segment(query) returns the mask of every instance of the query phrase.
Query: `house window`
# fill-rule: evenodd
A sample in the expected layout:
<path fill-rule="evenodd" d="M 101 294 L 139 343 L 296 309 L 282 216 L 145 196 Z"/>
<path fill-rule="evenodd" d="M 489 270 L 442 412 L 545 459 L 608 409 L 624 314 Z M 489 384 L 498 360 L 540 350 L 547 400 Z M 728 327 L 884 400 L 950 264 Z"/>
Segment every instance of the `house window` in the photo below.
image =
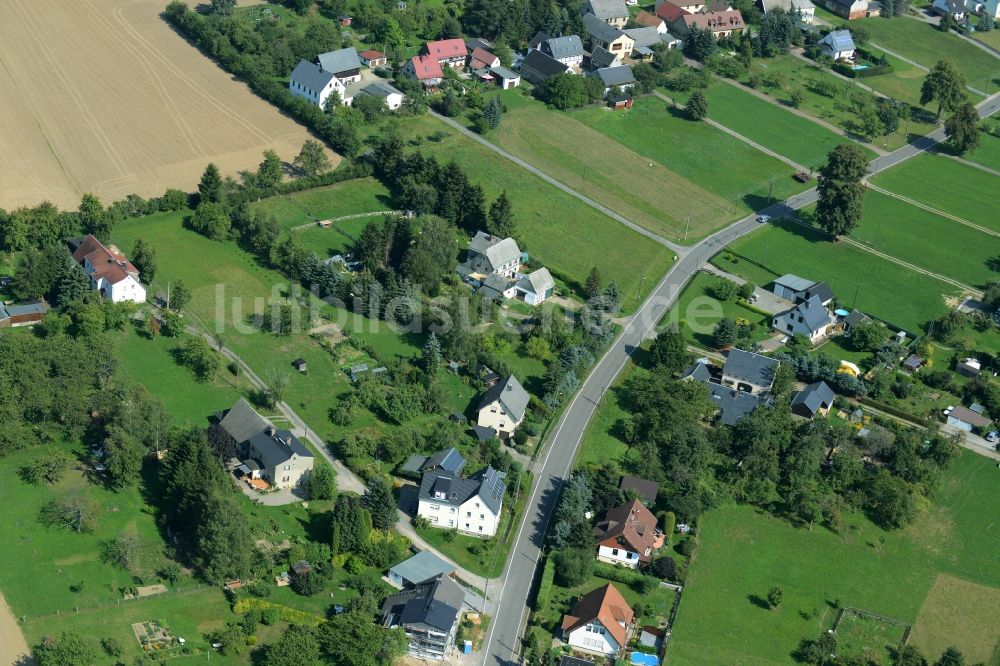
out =
<path fill-rule="evenodd" d="M 612 44 L 612 46 L 611 50 L 614 51 L 618 51 L 622 49 L 622 44 L 616 43 L 617 44 Z"/>
<path fill-rule="evenodd" d="M 485 515 L 484 514 L 480 514 L 480 520 L 484 520 L 485 519 Z"/>
<path fill-rule="evenodd" d="M 467 518 L 471 518 L 472 513 L 471 512 L 467 512 Z"/>
<path fill-rule="evenodd" d="M 619 554 L 619 550 L 616 548 L 614 549 L 612 549 L 612 555 L 616 556 Z"/>
<path fill-rule="evenodd" d="M 497 413 L 497 409 L 496 406 L 491 406 L 491 410 L 490 408 L 491 413 Z"/>
<path fill-rule="evenodd" d="M 791 322 L 787 324 L 787 329 L 788 331 L 792 331 L 793 329 L 793 325 Z"/>
<path fill-rule="evenodd" d="M 478 528 L 479 532 L 482 532 L 483 531 L 483 527 L 480 525 Z"/>
<path fill-rule="evenodd" d="M 291 466 L 289 465 L 285 465 L 284 467 L 284 471 L 289 471 L 291 468 Z"/>
<path fill-rule="evenodd" d="M 455 507 L 451 507 L 449 510 L 449 512 L 453 514 L 456 513 L 456 509 Z"/>
<path fill-rule="evenodd" d="M 440 509 L 440 505 L 432 504 L 430 506 L 430 510 L 435 511 L 439 510 Z"/>
<path fill-rule="evenodd" d="M 476 501 L 475 506 L 477 509 L 480 508 L 480 504 L 481 503 L 477 502 Z"/>
<path fill-rule="evenodd" d="M 432 524 L 437 524 L 439 521 L 437 517 L 435 516 L 429 519 Z"/>
<path fill-rule="evenodd" d="M 454 520 L 449 519 L 448 524 L 450 526 L 454 526 Z"/>

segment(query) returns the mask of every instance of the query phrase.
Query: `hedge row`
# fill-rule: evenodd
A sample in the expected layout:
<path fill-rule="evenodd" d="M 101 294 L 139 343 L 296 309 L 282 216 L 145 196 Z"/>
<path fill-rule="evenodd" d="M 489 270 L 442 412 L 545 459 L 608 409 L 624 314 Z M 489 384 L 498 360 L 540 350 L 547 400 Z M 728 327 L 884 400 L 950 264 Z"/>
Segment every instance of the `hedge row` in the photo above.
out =
<path fill-rule="evenodd" d="M 546 607 L 550 598 L 552 589 L 554 583 L 555 567 L 555 559 L 549 555 L 546 559 L 536 596 L 534 608 L 537 613 L 543 611 Z"/>
<path fill-rule="evenodd" d="M 257 598 L 243 598 L 234 603 L 233 612 L 242 615 L 252 609 L 264 610 L 270 608 L 278 609 L 280 619 L 291 624 L 314 627 L 325 621 L 323 617 Z"/>
<path fill-rule="evenodd" d="M 833 71 L 849 78 L 865 78 L 890 73 L 894 71 L 892 65 L 871 65 L 864 69 L 857 70 L 848 65 L 836 61 L 832 66 Z"/>

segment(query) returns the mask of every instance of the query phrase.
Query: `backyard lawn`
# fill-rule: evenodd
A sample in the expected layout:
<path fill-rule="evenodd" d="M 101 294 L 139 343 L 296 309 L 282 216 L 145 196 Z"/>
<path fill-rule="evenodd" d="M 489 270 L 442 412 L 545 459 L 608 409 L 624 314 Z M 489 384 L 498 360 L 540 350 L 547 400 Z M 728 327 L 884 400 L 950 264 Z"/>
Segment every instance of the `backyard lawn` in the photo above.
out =
<path fill-rule="evenodd" d="M 396 209 L 390 193 L 381 182 L 373 178 L 364 178 L 339 182 L 334 184 L 270 198 L 254 204 L 252 208 L 275 216 L 282 229 L 313 223 L 320 220 L 329 219 L 355 214 Z"/>
<path fill-rule="evenodd" d="M 965 76 L 969 85 L 989 93 L 1000 91 L 1000 60 L 986 52 L 952 34 L 943 33 L 925 22 L 910 19 L 892 20 L 878 17 L 858 20 L 857 24 L 868 30 L 872 48 L 877 48 L 874 44 L 887 48 L 930 69 L 945 54 L 952 59 Z"/>
<path fill-rule="evenodd" d="M 862 241 L 889 255 L 972 286 L 980 286 L 995 273 L 991 267 L 1000 252 L 1000 239 L 876 191 L 869 191 L 865 197 L 863 218 L 849 236 L 853 239 Z"/>
<path fill-rule="evenodd" d="M 722 205 L 708 201 L 693 215 L 688 240 L 693 241 L 730 222 L 767 205 L 770 184 L 773 177 L 773 199 L 782 200 L 809 187 L 792 179 L 792 168 L 709 125 L 689 120 L 657 98 L 637 99 L 631 111 L 612 113 L 601 107 L 592 107 L 572 112 L 571 116 L 647 158 L 700 185 L 725 201 Z"/>
<path fill-rule="evenodd" d="M 886 533 L 859 514 L 845 516 L 845 530 L 841 536 L 821 527 L 800 528 L 748 506 L 726 505 L 704 515 L 700 522 L 700 546 L 694 556 L 667 655 L 670 664 L 787 664 L 802 639 L 814 639 L 833 624 L 838 605 L 878 613 L 914 626 L 914 636 L 927 635 L 929 640 L 916 642 L 933 662 L 944 648 L 935 625 L 925 628 L 923 618 L 941 602 L 938 594 L 930 595 L 941 573 L 977 587 L 979 603 L 951 603 L 950 608 L 961 613 L 950 622 L 978 629 L 950 634 L 954 644 L 976 660 L 996 649 L 1000 635 L 1000 625 L 979 622 L 978 618 L 995 611 L 1000 589 L 1000 536 L 994 528 L 993 502 L 998 476 L 995 462 L 964 451 L 945 475 L 930 507 L 908 528 Z M 785 598 L 777 610 L 769 610 L 764 599 L 772 586 L 782 586 Z"/>
<path fill-rule="evenodd" d="M 829 284 L 842 306 L 851 309 L 858 308 L 910 331 L 920 331 L 930 321 L 946 312 L 945 297 L 955 295 L 955 288 L 933 278 L 910 271 L 846 243 L 834 243 L 818 232 L 786 220 L 780 220 L 733 243 L 729 248 L 733 252 L 769 266 L 770 272 L 735 256 L 736 263 L 730 260 L 726 251 L 715 257 L 712 262 L 726 271 L 744 276 L 759 285 L 768 284 L 776 275 L 791 273 Z"/>
<path fill-rule="evenodd" d="M 815 167 L 824 162 L 829 151 L 838 144 L 850 141 L 818 124 L 761 99 L 739 87 L 723 82 L 716 82 L 706 92 L 710 118 L 772 150 L 804 166 Z M 876 155 L 862 145 L 862 149 L 872 158 Z"/>
<path fill-rule="evenodd" d="M 973 223 L 1000 233 L 1000 217 L 997 213 L 996 193 L 1000 187 L 1000 177 L 938 155 L 924 154 L 883 172 L 871 179 L 874 184 L 940 211 L 946 212 Z"/>
<path fill-rule="evenodd" d="M 626 227 L 524 170 L 519 166 L 497 155 L 430 116 L 406 118 L 400 127 L 412 146 L 444 162 L 453 159 L 465 168 L 472 181 L 482 185 L 490 201 L 506 190 L 510 196 L 516 225 L 515 237 L 521 247 L 549 268 L 556 276 L 580 290 L 592 267 L 597 267 L 605 281 L 617 280 L 625 309 L 634 311 L 672 263 L 673 253 L 667 248 Z"/>

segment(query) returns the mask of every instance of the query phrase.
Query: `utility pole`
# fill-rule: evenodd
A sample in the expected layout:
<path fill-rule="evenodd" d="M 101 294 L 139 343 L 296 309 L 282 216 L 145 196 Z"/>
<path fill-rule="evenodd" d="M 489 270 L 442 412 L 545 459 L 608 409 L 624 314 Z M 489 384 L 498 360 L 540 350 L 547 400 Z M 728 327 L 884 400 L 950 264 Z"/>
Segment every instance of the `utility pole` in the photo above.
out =
<path fill-rule="evenodd" d="M 857 298 L 860 290 L 860 284 L 856 285 L 856 289 L 854 297 L 852 304 L 852 310 L 855 309 L 856 305 Z"/>
<path fill-rule="evenodd" d="M 761 263 L 766 266 L 766 255 L 768 247 L 768 242 L 769 241 L 765 240 L 764 245 L 763 255 Z"/>
<path fill-rule="evenodd" d="M 688 233 L 690 224 L 691 223 L 692 213 L 689 212 L 687 215 L 684 236 L 684 241 L 686 241 L 688 237 Z"/>
<path fill-rule="evenodd" d="M 167 306 L 166 304 L 167 309 L 170 309 L 170 290 L 171 284 L 168 280 L 167 289 Z"/>
<path fill-rule="evenodd" d="M 770 201 L 772 199 L 774 180 L 776 179 L 772 176 L 770 179 L 769 188 L 768 200 Z"/>
<path fill-rule="evenodd" d="M 877 244 L 879 239 L 881 226 L 882 224 L 882 219 L 880 216 L 879 221 L 879 222 L 877 226 L 876 233 L 874 241 L 874 249 L 877 249 Z"/>

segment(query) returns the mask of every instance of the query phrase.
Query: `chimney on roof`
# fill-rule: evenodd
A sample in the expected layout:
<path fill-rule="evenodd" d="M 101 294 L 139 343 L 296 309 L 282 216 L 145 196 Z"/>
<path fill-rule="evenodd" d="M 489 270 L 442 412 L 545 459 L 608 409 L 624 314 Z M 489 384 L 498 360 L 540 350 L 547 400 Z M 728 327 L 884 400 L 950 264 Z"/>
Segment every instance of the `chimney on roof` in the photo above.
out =
<path fill-rule="evenodd" d="M 292 441 L 292 436 L 290 433 L 285 439 L 285 443 L 289 445 L 291 445 Z"/>
<path fill-rule="evenodd" d="M 272 425 L 268 425 L 266 431 L 269 437 L 273 437 L 272 438 L 276 436 L 276 428 Z"/>

